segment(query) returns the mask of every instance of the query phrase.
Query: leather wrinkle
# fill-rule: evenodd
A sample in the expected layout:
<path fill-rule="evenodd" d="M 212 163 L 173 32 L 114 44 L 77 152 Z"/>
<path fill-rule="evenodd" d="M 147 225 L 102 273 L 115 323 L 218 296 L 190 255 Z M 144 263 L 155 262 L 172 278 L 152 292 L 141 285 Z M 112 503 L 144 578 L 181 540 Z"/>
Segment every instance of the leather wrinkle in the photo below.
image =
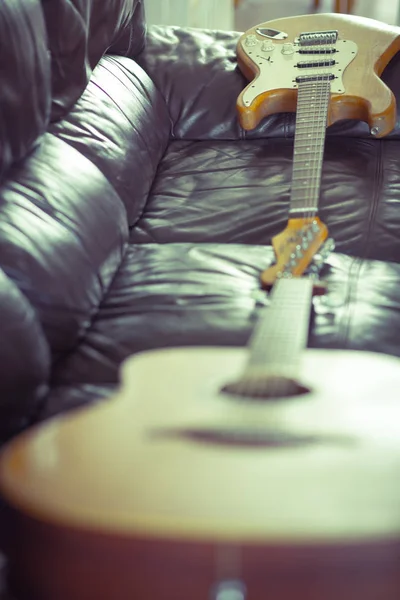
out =
<path fill-rule="evenodd" d="M 152 195 L 153 189 L 156 183 L 159 169 L 165 155 L 166 155 L 168 149 L 167 145 L 162 155 L 155 171 L 152 181 L 150 185 L 148 194 L 147 199 L 143 204 L 140 211 L 138 213 L 137 218 L 134 224 L 129 227 L 130 231 L 132 231 L 139 227 L 140 221 L 146 213 L 147 206 L 148 202 Z"/>
<path fill-rule="evenodd" d="M 338 324 L 339 347 L 344 348 L 348 347 L 350 335 L 352 317 L 357 306 L 355 301 L 358 295 L 358 290 L 361 272 L 364 260 L 362 258 L 354 257 L 349 268 L 349 275 L 347 281 L 347 292 L 345 296 L 344 305 L 347 311 L 343 311 L 341 321 L 343 334 L 339 335 L 340 327 L 340 321 Z"/>
<path fill-rule="evenodd" d="M 94 86 L 101 90 L 117 108 L 119 112 L 123 115 L 136 134 L 138 134 L 148 154 L 150 155 L 150 149 L 147 147 L 146 138 L 143 131 L 139 128 L 134 120 L 127 114 L 122 105 L 118 103 L 115 97 L 97 82 L 93 81 Z M 146 112 L 149 112 L 146 110 L 151 99 L 146 90 L 141 87 L 139 94 L 136 89 L 133 92 L 137 101 L 141 104 L 141 108 Z M 106 61 L 112 59 L 112 57 L 105 57 L 104 62 L 102 65 L 114 78 L 116 73 L 107 68 Z M 132 93 L 132 89 L 127 86 L 125 81 L 121 78 L 117 80 L 124 86 L 126 90 Z M 119 61 L 114 60 L 113 62 L 122 70 Z M 145 92 L 147 103 L 146 105 L 143 98 L 143 91 Z"/>
<path fill-rule="evenodd" d="M 62 368 L 62 364 L 78 350 L 81 345 L 85 343 L 89 336 L 94 323 L 100 311 L 103 304 L 106 303 L 115 281 L 119 274 L 119 269 L 117 269 L 107 286 L 103 286 L 102 298 L 95 309 L 90 316 L 90 322 L 87 327 L 82 333 L 79 339 L 77 339 L 75 345 L 57 359 L 53 364 L 52 377 L 51 382 L 53 382 L 56 377 L 57 369 Z M 126 243 L 121 259 L 121 264 L 123 264 L 130 245 Z M 110 384 L 114 384 L 117 382 L 110 382 Z"/>
<path fill-rule="evenodd" d="M 143 69 L 129 58 L 108 55 L 102 59 L 92 75 L 88 88 L 64 120 L 52 125 L 52 131 L 73 146 L 95 164 L 105 175 L 122 199 L 127 210 L 129 225 L 133 226 L 137 219 L 137 212 L 141 210 L 147 199 L 149 185 L 159 162 L 159 157 L 168 143 L 169 131 L 169 124 L 165 102 Z M 153 131 L 149 131 L 150 125 L 154 125 Z"/>
<path fill-rule="evenodd" d="M 383 170 L 383 140 L 374 140 L 370 147 L 375 149 L 375 163 L 374 180 L 372 202 L 371 201 L 368 221 L 364 236 L 364 248 L 362 256 L 366 257 L 369 253 L 370 244 L 373 231 L 376 221 L 378 207 L 380 203 L 382 194 Z"/>

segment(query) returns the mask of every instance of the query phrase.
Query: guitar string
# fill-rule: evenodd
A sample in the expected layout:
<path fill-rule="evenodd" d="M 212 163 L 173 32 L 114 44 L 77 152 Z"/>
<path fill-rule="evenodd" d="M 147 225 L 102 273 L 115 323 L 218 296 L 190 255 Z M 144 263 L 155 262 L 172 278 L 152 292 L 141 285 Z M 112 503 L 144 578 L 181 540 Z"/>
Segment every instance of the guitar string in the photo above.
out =
<path fill-rule="evenodd" d="M 322 165 L 322 160 L 326 131 L 327 116 L 330 94 L 330 80 L 326 79 L 330 73 L 322 66 L 315 81 L 307 82 L 299 82 L 298 93 L 299 110 L 297 111 L 296 120 L 299 115 L 299 128 L 295 127 L 295 139 L 297 131 L 299 135 L 295 142 L 295 149 L 300 153 L 294 166 L 296 170 L 292 181 L 296 187 L 292 192 L 298 204 L 300 199 L 304 208 L 305 226 L 302 233 L 304 242 L 309 227 L 312 223 L 316 215 L 319 202 L 319 195 Z M 317 52 L 317 59 L 322 61 L 325 57 L 328 44 L 324 44 Z M 273 386 L 279 385 L 277 392 L 282 393 L 283 380 L 276 379 Z M 307 155 L 307 143 L 309 143 L 310 153 Z M 310 124 L 310 113 L 314 117 Z M 295 345 L 300 349 L 300 344 Z M 302 185 L 298 186 L 300 180 Z M 310 108 L 315 109 L 310 112 Z"/>
<path fill-rule="evenodd" d="M 304 186 L 306 195 L 305 227 L 303 231 L 303 242 L 307 237 L 307 231 L 315 217 L 319 203 L 319 197 L 324 139 L 326 134 L 326 121 L 330 88 L 330 83 L 327 79 L 328 74 L 325 68 L 320 68 L 316 81 L 299 83 L 298 99 L 300 103 L 300 111 L 302 116 L 301 131 L 302 146 L 304 146 L 304 140 L 310 141 L 311 156 L 303 154 L 301 164 L 303 170 L 301 175 L 305 176 Z M 324 56 L 324 48 L 322 47 L 317 50 L 317 60 L 323 61 Z M 297 351 L 301 351 L 299 339 Z M 310 127 L 310 113 L 312 120 Z M 310 107 L 316 109 L 310 111 Z"/>
<path fill-rule="evenodd" d="M 298 99 L 299 109 L 296 114 L 296 122 L 299 117 L 299 128 L 295 127 L 295 137 L 294 152 L 299 149 L 299 157 L 294 165 L 295 175 L 291 182 L 295 184 L 294 194 L 295 200 L 299 201 L 299 195 L 298 190 L 304 189 L 305 195 L 300 193 L 300 200 L 303 195 L 305 224 L 303 231 L 303 238 L 306 238 L 306 233 L 308 228 L 314 220 L 319 202 L 319 196 L 326 129 L 327 117 L 331 87 L 329 76 L 329 72 L 321 68 L 315 81 L 307 82 L 299 82 L 298 93 Z M 285 380 L 278 377 L 271 381 L 270 394 L 282 395 L 286 384 Z M 326 55 L 325 51 L 327 44 L 316 53 L 322 60 Z M 304 162 L 304 146 L 308 150 L 307 143 L 310 143 L 310 155 L 306 155 Z M 256 380 L 248 391 L 254 393 L 258 384 Z M 310 124 L 310 113 L 315 115 Z M 302 186 L 298 187 L 298 180 L 302 181 Z M 294 345 L 300 350 L 300 343 Z M 289 354 L 286 355 L 286 362 L 288 362 Z M 300 171 L 299 178 L 295 170 Z M 302 331 L 298 329 L 298 337 Z M 259 351 L 259 344 L 255 351 Z M 310 107 L 316 110 L 309 111 Z M 299 135 L 296 139 L 296 131 Z"/>
<path fill-rule="evenodd" d="M 316 81 L 307 82 L 299 82 L 298 95 L 299 109 L 297 113 L 299 120 L 299 128 L 295 128 L 295 135 L 299 134 L 296 141 L 301 143 L 295 144 L 295 151 L 299 149 L 300 155 L 294 166 L 297 170 L 300 163 L 301 169 L 299 176 L 293 177 L 295 199 L 299 200 L 299 189 L 306 210 L 304 214 L 305 218 L 305 224 L 302 234 L 304 242 L 307 235 L 307 231 L 316 214 L 315 207 L 318 206 L 319 183 L 322 159 L 324 132 L 326 128 L 327 92 L 326 72 L 321 68 Z M 303 337 L 301 328 L 297 328 L 297 339 L 292 338 L 292 353 L 300 352 L 302 348 Z M 284 380 L 279 378 L 274 380 L 272 386 L 276 394 L 282 395 L 288 388 Z M 323 53 L 321 48 L 318 54 L 319 59 Z M 292 355 L 290 367 L 294 367 Z M 310 112 L 313 118 L 310 124 Z M 291 352 L 289 351 L 286 358 L 290 357 Z M 299 180 L 302 185 L 298 185 Z"/>
<path fill-rule="evenodd" d="M 308 163 L 303 164 L 300 170 L 305 171 L 305 176 L 309 178 L 307 191 L 309 195 L 306 199 L 305 210 L 306 219 L 310 222 L 315 215 L 313 209 L 313 207 L 318 205 L 318 193 L 320 169 L 322 164 L 321 157 L 323 150 L 322 146 L 325 136 L 323 135 L 326 128 L 326 116 L 327 109 L 326 102 L 329 96 L 330 86 L 330 82 L 326 80 L 330 73 L 321 68 L 319 73 L 315 82 L 308 82 L 300 83 L 299 89 L 300 101 L 300 108 L 304 111 L 304 106 L 312 100 L 314 101 L 315 109 L 315 117 L 311 123 L 307 122 L 307 117 L 309 118 L 310 110 L 306 108 L 307 114 L 304 118 L 306 122 L 302 131 L 303 137 L 302 141 L 304 147 L 304 135 L 310 138 L 312 149 L 311 156 L 306 159 Z M 326 52 L 321 48 L 318 55 L 326 56 Z"/>

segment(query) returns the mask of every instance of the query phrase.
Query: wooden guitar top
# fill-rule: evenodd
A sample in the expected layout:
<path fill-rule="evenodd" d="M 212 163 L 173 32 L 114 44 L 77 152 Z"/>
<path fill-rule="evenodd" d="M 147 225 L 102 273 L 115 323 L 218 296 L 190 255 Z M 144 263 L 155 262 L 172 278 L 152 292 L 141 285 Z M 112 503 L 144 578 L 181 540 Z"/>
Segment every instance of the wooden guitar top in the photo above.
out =
<path fill-rule="evenodd" d="M 358 352 L 306 351 L 301 380 L 311 388 L 311 394 L 261 403 L 244 403 L 219 394 L 220 387 L 236 376 L 243 366 L 246 350 L 233 348 L 185 348 L 144 353 L 125 364 L 123 389 L 109 401 L 48 422 L 21 435 L 4 450 L 0 463 L 1 494 L 12 509 L 9 520 L 13 533 L 10 552 L 13 578 L 24 587 L 20 599 L 40 598 L 46 600 L 127 600 L 206 600 L 264 600 L 269 596 L 282 600 L 397 600 L 400 596 L 400 482 L 400 362 L 397 358 Z"/>
<path fill-rule="evenodd" d="M 400 535 L 400 485 L 396 474 L 400 466 L 400 404 L 397 390 L 400 386 L 400 365 L 398 359 L 377 354 L 331 351 L 307 351 L 304 360 L 304 380 L 314 392 L 309 395 L 263 403 L 243 403 L 218 394 L 219 387 L 234 378 L 247 353 L 244 349 L 193 348 L 147 352 L 135 357 L 125 369 L 125 387 L 112 401 L 49 422 L 20 436 L 3 454 L 0 466 L 1 489 L 13 503 L 34 516 L 64 523 L 147 535 L 229 539 L 256 540 L 347 540 Z M 242 427 L 272 436 L 272 442 L 260 447 L 201 442 L 201 431 L 220 427 L 238 429 Z M 287 443 L 273 436 L 280 431 L 288 433 Z M 192 440 L 189 431 L 197 431 Z"/>

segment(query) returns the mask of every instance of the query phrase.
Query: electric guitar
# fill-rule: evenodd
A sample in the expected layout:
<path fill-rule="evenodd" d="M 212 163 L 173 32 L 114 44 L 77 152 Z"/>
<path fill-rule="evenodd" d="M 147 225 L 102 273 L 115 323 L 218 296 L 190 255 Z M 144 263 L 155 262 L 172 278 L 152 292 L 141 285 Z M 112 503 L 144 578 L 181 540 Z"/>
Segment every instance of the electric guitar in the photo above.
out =
<path fill-rule="evenodd" d="M 11 580 L 19 600 L 263 600 L 397 600 L 400 596 L 400 400 L 400 359 L 366 352 L 306 349 L 312 295 L 316 288 L 315 279 L 330 247 L 326 228 L 310 209 L 295 234 L 281 236 L 276 247 L 276 264 L 264 273 L 264 284 L 274 284 L 270 304 L 265 308 L 247 348 L 183 348 L 145 352 L 132 357 L 122 366 L 122 386 L 110 401 L 53 419 L 20 435 L 3 450 L 0 460 L 0 491 L 7 505 L 10 536 L 7 543 Z M 277 29 L 271 23 L 262 28 Z"/>
<path fill-rule="evenodd" d="M 396 102 L 392 91 L 379 79 L 385 67 L 400 48 L 399 29 L 370 19 L 340 14 L 317 14 L 280 19 L 255 26 L 241 36 L 237 47 L 238 65 L 250 82 L 237 99 L 237 108 L 240 125 L 246 130 L 254 129 L 264 117 L 279 112 L 296 112 L 296 120 L 289 217 L 287 228 L 272 240 L 277 260 L 275 266 L 260 276 L 264 287 L 269 288 L 288 259 L 278 251 L 283 241 L 293 240 L 287 251 L 291 254 L 302 253 L 303 227 L 316 219 L 322 231 L 324 227 L 317 216 L 325 139 L 327 126 L 344 119 L 355 119 L 368 122 L 372 136 L 383 137 L 394 128 L 396 121 Z M 328 234 L 327 230 L 315 242 L 323 243 Z M 299 260 L 296 276 L 305 265 Z M 312 250 L 318 251 L 317 244 Z"/>

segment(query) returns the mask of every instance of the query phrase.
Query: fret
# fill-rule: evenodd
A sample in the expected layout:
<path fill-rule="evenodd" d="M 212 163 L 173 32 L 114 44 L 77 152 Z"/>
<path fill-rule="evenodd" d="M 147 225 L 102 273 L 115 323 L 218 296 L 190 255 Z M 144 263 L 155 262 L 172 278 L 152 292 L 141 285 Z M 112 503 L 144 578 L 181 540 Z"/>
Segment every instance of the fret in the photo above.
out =
<path fill-rule="evenodd" d="M 310 177 L 308 177 L 303 179 L 299 178 L 299 182 L 294 186 L 292 187 L 292 191 L 295 190 L 300 190 L 304 191 L 304 185 L 308 185 L 311 180 L 312 182 L 312 178 Z M 318 178 L 316 177 L 314 177 L 315 182 L 318 182 Z"/>
<path fill-rule="evenodd" d="M 307 165 L 303 167 L 297 167 L 296 172 L 300 172 L 307 171 L 308 173 L 309 168 L 308 170 L 309 165 Z M 317 178 L 317 176 L 315 175 L 311 175 L 311 177 L 315 177 L 316 180 Z"/>
<path fill-rule="evenodd" d="M 311 217 L 315 216 L 318 210 L 318 206 L 310 206 L 305 209 L 303 208 L 295 208 L 289 209 L 289 213 L 292 217 L 294 215 L 292 214 L 297 214 L 298 218 Z"/>
<path fill-rule="evenodd" d="M 311 115 L 315 116 L 316 119 L 320 119 L 322 125 L 323 122 L 323 118 L 321 116 L 315 115 L 314 114 L 315 111 L 312 109 L 307 109 L 305 108 L 303 112 L 303 115 L 307 115 L 307 116 Z M 299 123 L 300 126 L 303 126 L 303 121 L 305 125 L 307 122 L 304 116 L 303 116 L 301 121 Z M 314 126 L 314 123 L 309 123 L 309 126 L 312 127 Z"/>
<path fill-rule="evenodd" d="M 310 209 L 310 206 L 318 206 L 318 201 L 319 197 L 318 190 L 309 190 L 307 194 L 301 193 L 301 191 L 294 196 L 290 204 L 289 210 L 296 208 L 303 208 L 305 212 Z"/>

